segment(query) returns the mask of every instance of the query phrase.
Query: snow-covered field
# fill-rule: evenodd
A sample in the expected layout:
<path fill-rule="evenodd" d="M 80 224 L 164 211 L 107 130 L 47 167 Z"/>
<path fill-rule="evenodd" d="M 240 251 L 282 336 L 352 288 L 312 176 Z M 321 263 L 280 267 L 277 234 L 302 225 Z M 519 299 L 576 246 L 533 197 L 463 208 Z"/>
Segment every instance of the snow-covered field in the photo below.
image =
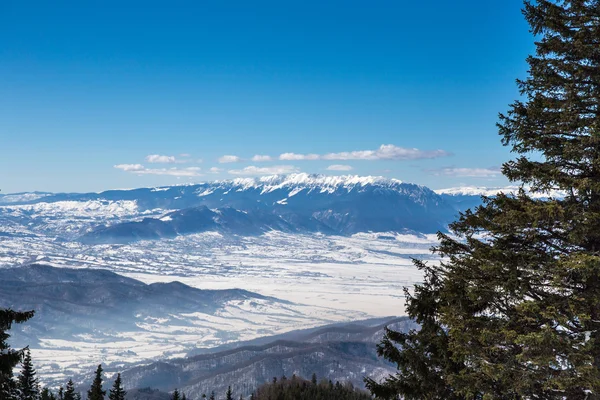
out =
<path fill-rule="evenodd" d="M 89 246 L 74 242 L 62 242 L 40 237 L 0 238 L 0 268 L 37 262 L 57 266 L 103 268 L 149 283 L 158 281 L 165 282 L 176 280 L 201 289 L 241 288 L 295 302 L 377 316 L 401 315 L 403 311 L 402 288 L 420 280 L 421 275 L 412 265 L 412 258 L 428 259 L 432 257 L 429 250 L 436 240 L 435 235 L 359 234 L 349 237 L 314 235 L 300 235 L 273 232 L 257 237 L 225 237 L 215 233 L 205 233 L 155 241 L 144 241 L 126 245 L 103 245 Z"/>
<path fill-rule="evenodd" d="M 239 288 L 293 302 L 290 306 L 271 300 L 229 303 L 215 315 L 201 314 L 172 315 L 166 320 L 141 319 L 135 332 L 98 332 L 69 342 L 53 337 L 41 338 L 38 344 L 32 346 L 32 352 L 44 380 L 59 380 L 76 373 L 89 371 L 100 362 L 117 366 L 124 360 L 135 363 L 159 358 L 182 356 L 195 347 L 212 347 L 232 341 L 244 340 L 337 322 L 375 317 L 404 315 L 403 288 L 421 280 L 421 274 L 412 264 L 411 258 L 435 260 L 429 250 L 437 241 L 435 235 L 364 233 L 346 237 L 315 234 L 291 234 L 273 231 L 257 237 L 222 236 L 218 233 L 204 233 L 154 241 L 143 241 L 125 245 L 85 245 L 71 239 L 100 224 L 126 220 L 148 215 L 162 215 L 166 210 L 138 212 L 135 202 L 89 201 L 0 206 L 0 268 L 39 263 L 61 267 L 106 269 L 147 283 L 177 281 L 201 289 L 222 289 Z"/>

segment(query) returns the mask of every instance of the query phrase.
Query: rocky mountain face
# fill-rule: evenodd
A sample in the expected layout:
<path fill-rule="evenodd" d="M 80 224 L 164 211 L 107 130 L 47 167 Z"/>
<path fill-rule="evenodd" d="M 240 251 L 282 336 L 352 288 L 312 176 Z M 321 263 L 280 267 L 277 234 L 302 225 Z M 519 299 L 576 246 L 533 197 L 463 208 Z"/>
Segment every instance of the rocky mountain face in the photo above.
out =
<path fill-rule="evenodd" d="M 385 326 L 402 331 L 415 328 L 417 324 L 406 318 L 396 318 L 385 322 L 377 321 L 332 326 L 303 333 L 294 332 L 280 336 L 271 341 L 262 338 L 261 345 L 240 343 L 235 348 L 198 355 L 182 359 L 169 360 L 138 367 L 125 371 L 122 376 L 127 387 L 132 388 L 148 386 L 163 391 L 171 391 L 177 388 L 192 398 L 198 398 L 203 394 L 212 392 L 224 394 L 230 384 L 236 396 L 242 395 L 247 396 L 260 385 L 277 377 L 294 375 L 310 379 L 313 373 L 322 378 L 343 382 L 352 382 L 355 386 L 363 387 L 363 377 L 368 376 L 380 379 L 394 372 L 394 367 L 377 356 L 376 345 L 382 338 Z"/>

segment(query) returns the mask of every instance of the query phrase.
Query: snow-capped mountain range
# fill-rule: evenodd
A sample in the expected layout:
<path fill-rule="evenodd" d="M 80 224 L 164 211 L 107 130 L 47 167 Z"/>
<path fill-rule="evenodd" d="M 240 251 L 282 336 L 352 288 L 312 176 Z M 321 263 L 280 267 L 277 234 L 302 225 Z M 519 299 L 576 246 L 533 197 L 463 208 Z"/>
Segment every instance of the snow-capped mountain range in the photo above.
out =
<path fill-rule="evenodd" d="M 408 232 L 431 233 L 442 230 L 455 219 L 459 211 L 476 206 L 481 203 L 480 195 L 492 196 L 499 192 L 516 194 L 518 187 L 492 188 L 470 187 L 444 189 L 433 191 L 426 187 L 383 177 L 335 176 L 293 174 L 229 180 L 186 185 L 122 190 L 111 190 L 99 193 L 57 193 L 35 192 L 0 196 L 0 222 L 18 231 L 17 225 L 37 232 L 52 233 L 61 238 L 71 240 L 79 239 L 89 244 L 100 243 L 126 243 L 143 239 L 156 239 L 209 231 L 239 235 L 257 235 L 273 230 L 294 233 L 317 233 L 340 235 L 348 235 L 360 232 Z M 537 197 L 549 196 L 533 194 Z"/>
<path fill-rule="evenodd" d="M 380 177 L 332 176 L 294 174 L 290 175 L 220 181 L 190 185 L 124 190 L 113 190 L 97 193 L 20 194 L 1 197 L 0 218 L 6 220 L 5 225 L 16 224 L 34 229 L 51 230 L 59 216 L 61 221 L 55 230 L 57 236 L 71 240 L 79 237 L 88 243 L 122 243 L 142 239 L 153 239 L 207 231 L 244 235 L 258 234 L 272 230 L 291 232 L 347 235 L 362 232 L 412 232 L 432 233 L 446 228 L 447 224 L 455 218 L 457 210 L 453 204 L 426 187 Z M 77 217 L 77 221 L 65 230 L 66 216 Z"/>

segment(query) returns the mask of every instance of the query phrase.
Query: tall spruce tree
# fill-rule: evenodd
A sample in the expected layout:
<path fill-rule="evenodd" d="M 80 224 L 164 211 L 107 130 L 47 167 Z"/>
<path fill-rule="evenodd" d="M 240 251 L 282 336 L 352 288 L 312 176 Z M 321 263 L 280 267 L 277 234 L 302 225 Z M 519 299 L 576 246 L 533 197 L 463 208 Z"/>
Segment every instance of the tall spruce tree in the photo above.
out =
<path fill-rule="evenodd" d="M 232 391 L 231 386 L 229 386 L 227 391 L 226 394 L 226 400 L 234 400 L 233 398 L 233 394 Z"/>
<path fill-rule="evenodd" d="M 600 393 L 600 0 L 538 0 L 525 2 L 524 14 L 536 39 L 536 53 L 528 58 L 529 76 L 517 82 L 523 98 L 511 105 L 508 113 L 500 115 L 499 130 L 502 140 L 518 156 L 503 165 L 502 172 L 512 182 L 519 182 L 547 198 L 542 200 L 523 189 L 515 196 L 501 195 L 485 199 L 482 206 L 464 213 L 450 228 L 456 237 L 440 234 L 440 244 L 434 250 L 445 259 L 440 265 L 416 264 L 424 271 L 425 279 L 407 298 L 407 313 L 421 324 L 421 330 L 404 334 L 388 330 L 379 348 L 379 354 L 398 364 L 398 374 L 381 383 L 367 381 L 369 388 L 380 397 L 402 396 L 407 399 L 599 399 Z"/>
<path fill-rule="evenodd" d="M 109 400 L 125 400 L 125 397 L 127 393 L 123 388 L 122 383 L 121 377 L 120 373 L 118 373 L 112 388 L 109 393 Z"/>
<path fill-rule="evenodd" d="M 177 390 L 179 389 L 175 389 L 171 397 L 172 400 L 181 400 L 179 391 Z"/>
<path fill-rule="evenodd" d="M 25 351 L 21 371 L 18 377 L 18 384 L 19 400 L 38 400 L 40 395 L 39 390 L 38 381 L 36 377 L 36 372 L 33 366 L 30 350 L 27 348 Z"/>
<path fill-rule="evenodd" d="M 101 364 L 99 364 L 95 373 L 95 377 L 90 388 L 87 393 L 87 400 L 104 400 L 105 394 L 106 396 L 106 391 L 102 389 L 102 384 L 103 380 L 102 375 L 103 370 Z"/>
<path fill-rule="evenodd" d="M 22 323 L 33 317 L 34 311 L 24 312 L 20 312 L 9 309 L 0 309 L 0 399 L 7 400 L 13 400 L 16 396 L 16 383 L 13 378 L 13 369 L 21 360 L 23 356 L 23 351 L 11 349 L 7 341 L 10 336 L 7 332 L 11 327 L 13 323 Z"/>

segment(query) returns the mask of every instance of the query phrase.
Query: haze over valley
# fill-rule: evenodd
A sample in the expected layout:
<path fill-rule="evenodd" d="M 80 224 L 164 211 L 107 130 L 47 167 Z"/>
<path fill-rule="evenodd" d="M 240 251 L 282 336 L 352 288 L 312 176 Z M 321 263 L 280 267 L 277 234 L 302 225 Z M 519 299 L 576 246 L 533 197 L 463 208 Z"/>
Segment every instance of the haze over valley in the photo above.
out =
<path fill-rule="evenodd" d="M 384 178 L 300 174 L 176 186 L 91 193 L 25 193 L 0 196 L 0 307 L 36 308 L 38 314 L 26 325 L 14 327 L 14 345 L 30 345 L 42 379 L 55 383 L 88 372 L 99 362 L 114 370 L 162 359 L 181 357 L 198 350 L 328 324 L 404 315 L 403 289 L 421 280 L 421 273 L 412 265 L 413 258 L 438 262 L 429 249 L 437 242 L 435 231 L 444 230 L 466 203 L 479 202 L 477 193 L 439 194 L 425 187 Z"/>

